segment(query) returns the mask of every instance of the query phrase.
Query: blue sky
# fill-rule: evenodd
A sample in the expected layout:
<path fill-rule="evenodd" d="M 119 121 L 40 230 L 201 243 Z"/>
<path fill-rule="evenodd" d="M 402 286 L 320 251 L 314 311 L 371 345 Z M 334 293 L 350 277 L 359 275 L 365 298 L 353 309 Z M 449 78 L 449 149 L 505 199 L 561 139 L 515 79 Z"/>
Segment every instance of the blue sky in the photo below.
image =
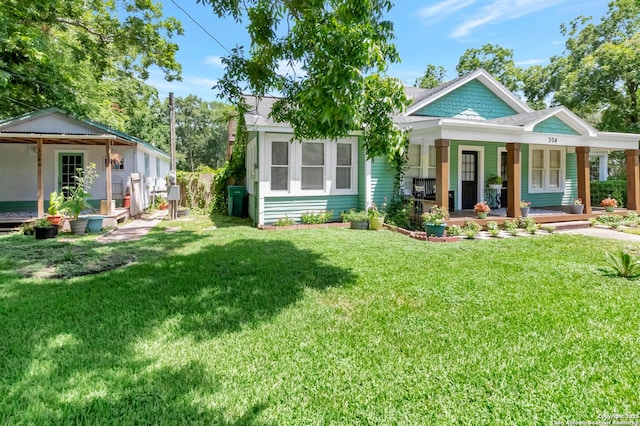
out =
<path fill-rule="evenodd" d="M 516 63 L 521 66 L 547 63 L 550 56 L 562 54 L 564 47 L 564 38 L 560 32 L 560 24 L 569 22 L 579 15 L 593 16 L 597 23 L 607 10 L 607 0 L 396 0 L 396 5 L 387 16 L 394 24 L 397 47 L 403 62 L 390 66 L 389 75 L 399 78 L 406 84 L 412 85 L 424 71 L 428 63 L 445 66 L 449 78 L 456 78 L 455 67 L 464 51 L 470 48 L 478 48 L 487 43 L 497 44 L 513 50 Z M 171 83 L 163 81 L 160 71 L 152 71 L 148 83 L 157 87 L 161 98 L 165 98 L 171 90 L 178 96 L 185 96 L 191 93 L 209 101 L 219 100 L 211 88 L 224 73 L 220 60 L 227 52 L 175 5 L 178 4 L 223 45 L 229 50 L 238 45 L 249 46 L 249 39 L 244 24 L 237 24 L 231 19 L 218 19 L 207 5 L 196 4 L 195 0 L 162 0 L 165 16 L 174 16 L 184 24 L 185 36 L 174 39 L 181 47 L 176 57 L 183 67 L 183 81 Z"/>

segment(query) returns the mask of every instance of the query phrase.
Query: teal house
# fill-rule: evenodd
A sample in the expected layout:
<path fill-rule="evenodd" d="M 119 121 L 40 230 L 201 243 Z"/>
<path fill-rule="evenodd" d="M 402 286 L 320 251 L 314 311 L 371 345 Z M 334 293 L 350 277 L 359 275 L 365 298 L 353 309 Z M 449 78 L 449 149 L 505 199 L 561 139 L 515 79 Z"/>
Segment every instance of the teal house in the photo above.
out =
<path fill-rule="evenodd" d="M 640 210 L 639 157 L 640 135 L 598 131 L 564 106 L 535 111 L 485 71 L 481 69 L 432 89 L 405 88 L 413 104 L 393 118 L 399 127 L 411 129 L 407 168 L 402 186 L 407 197 L 419 193 L 452 210 L 472 209 L 478 201 L 500 202 L 509 217 L 520 217 L 520 200 L 525 200 L 535 207 L 555 207 L 569 205 L 577 196 L 585 200 L 585 213 L 590 213 L 590 157 L 598 156 L 605 159 L 608 152 L 618 150 L 626 152 L 628 185 L 627 210 Z M 373 202 L 379 205 L 393 196 L 394 172 L 382 157 L 368 160 L 358 135 L 333 141 L 319 140 L 291 142 L 293 130 L 287 123 L 275 123 L 269 115 L 275 98 L 258 98 L 247 96 L 246 100 L 252 109 L 244 117 L 248 138 L 246 157 L 246 182 L 249 195 L 249 213 L 256 225 L 270 224 L 285 216 L 297 220 L 306 211 L 332 210 L 336 216 L 349 208 L 364 209 Z M 503 178 L 503 186 L 488 185 L 488 178 L 494 174 Z"/>

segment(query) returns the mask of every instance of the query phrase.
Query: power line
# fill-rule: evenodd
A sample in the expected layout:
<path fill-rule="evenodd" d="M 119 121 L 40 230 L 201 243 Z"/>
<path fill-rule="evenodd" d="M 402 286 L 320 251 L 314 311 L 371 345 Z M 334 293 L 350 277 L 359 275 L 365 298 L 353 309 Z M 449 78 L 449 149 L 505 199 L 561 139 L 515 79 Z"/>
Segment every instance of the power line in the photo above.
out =
<path fill-rule="evenodd" d="M 197 25 L 211 38 L 220 46 L 226 51 L 231 55 L 231 51 L 226 47 L 214 36 L 202 25 L 197 21 L 183 8 L 174 0 L 170 1 L 178 8 L 192 21 Z"/>

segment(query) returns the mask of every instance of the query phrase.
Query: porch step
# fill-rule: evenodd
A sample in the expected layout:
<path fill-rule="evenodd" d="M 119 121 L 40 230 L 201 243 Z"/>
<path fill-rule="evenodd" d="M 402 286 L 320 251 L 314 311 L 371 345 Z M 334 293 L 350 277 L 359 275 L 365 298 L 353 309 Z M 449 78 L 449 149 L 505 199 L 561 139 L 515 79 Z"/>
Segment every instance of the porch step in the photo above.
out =
<path fill-rule="evenodd" d="M 577 229 L 582 229 L 591 227 L 591 223 L 588 221 L 572 221 L 568 222 L 554 222 L 544 224 L 546 225 L 555 227 L 556 232 L 560 232 L 572 230 Z"/>

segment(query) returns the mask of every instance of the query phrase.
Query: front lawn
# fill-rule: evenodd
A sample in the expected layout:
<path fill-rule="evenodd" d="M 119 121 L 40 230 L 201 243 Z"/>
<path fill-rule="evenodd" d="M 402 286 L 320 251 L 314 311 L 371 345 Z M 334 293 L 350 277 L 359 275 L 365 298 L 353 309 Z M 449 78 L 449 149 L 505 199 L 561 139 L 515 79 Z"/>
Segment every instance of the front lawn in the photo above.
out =
<path fill-rule="evenodd" d="M 555 422 L 601 422 L 613 415 L 640 415 L 640 281 L 619 279 L 604 271 L 606 251 L 639 249 L 626 243 L 562 234 L 440 244 L 424 242 L 386 231 L 376 232 L 335 228 L 289 231 L 261 231 L 220 218 L 214 226 L 208 219 L 195 217 L 161 225 L 141 241 L 120 244 L 117 250 L 95 246 L 86 240 L 47 243 L 55 255 L 78 263 L 85 252 L 100 258 L 100 250 L 128 264 L 103 273 L 72 278 L 46 279 L 23 273 L 35 259 L 17 256 L 11 249 L 27 241 L 17 235 L 0 237 L 0 424 L 551 424 Z M 42 256 L 51 256 L 46 244 L 39 245 Z"/>

